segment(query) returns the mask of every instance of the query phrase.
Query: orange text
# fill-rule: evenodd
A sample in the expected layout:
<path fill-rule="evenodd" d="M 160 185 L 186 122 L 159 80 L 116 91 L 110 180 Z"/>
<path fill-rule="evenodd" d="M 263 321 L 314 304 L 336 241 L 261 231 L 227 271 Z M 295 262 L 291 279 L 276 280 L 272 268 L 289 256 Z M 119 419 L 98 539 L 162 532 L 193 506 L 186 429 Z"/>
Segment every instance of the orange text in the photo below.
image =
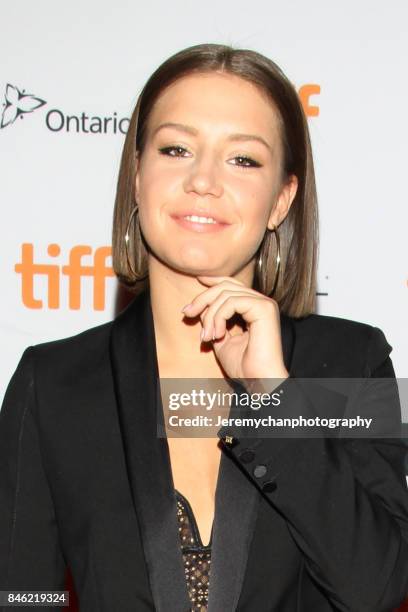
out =
<path fill-rule="evenodd" d="M 35 263 L 34 258 L 34 244 L 24 243 L 21 250 L 21 261 L 14 266 L 16 274 L 21 274 L 21 292 L 23 304 L 30 309 L 43 309 L 43 300 L 34 296 L 34 279 L 38 274 L 47 276 L 48 296 L 47 304 L 49 309 L 60 309 L 60 284 L 61 274 L 68 277 L 69 308 L 75 310 L 81 308 L 81 278 L 86 277 L 93 277 L 93 310 L 105 310 L 105 288 L 106 278 L 115 276 L 111 266 L 106 266 L 106 261 L 111 255 L 111 246 L 105 246 L 95 249 L 94 254 L 92 247 L 85 245 L 79 245 L 71 248 L 67 265 L 60 265 L 56 263 Z M 48 257 L 57 258 L 61 251 L 59 244 L 50 244 L 47 249 Z M 92 265 L 83 265 L 82 260 L 83 256 L 92 256 Z"/>

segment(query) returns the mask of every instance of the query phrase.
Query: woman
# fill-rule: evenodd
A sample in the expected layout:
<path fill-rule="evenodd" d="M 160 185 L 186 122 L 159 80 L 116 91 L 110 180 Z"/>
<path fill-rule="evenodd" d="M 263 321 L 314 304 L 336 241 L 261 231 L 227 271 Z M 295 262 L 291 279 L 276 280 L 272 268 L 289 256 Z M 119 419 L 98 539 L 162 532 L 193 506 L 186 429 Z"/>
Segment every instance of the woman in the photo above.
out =
<path fill-rule="evenodd" d="M 113 265 L 118 278 L 137 295 L 115 320 L 72 337 L 27 348 L 9 385 L 1 413 L 0 587 L 4 590 L 63 589 L 65 567 L 69 565 L 82 611 L 215 611 L 385 611 L 401 603 L 408 591 L 408 497 L 403 468 L 405 449 L 398 435 L 400 408 L 394 390 L 378 399 L 376 378 L 394 379 L 389 345 L 380 329 L 367 324 L 314 314 L 316 286 L 317 216 L 313 163 L 306 119 L 293 86 L 273 62 L 253 51 L 212 44 L 187 48 L 164 62 L 147 81 L 133 113 L 122 156 L 113 226 Z M 289 382 L 318 376 L 367 380 L 355 397 L 360 414 L 389 415 L 397 434 L 379 439 L 287 438 L 251 437 L 230 423 L 217 431 L 217 437 L 158 435 L 166 406 L 157 390 L 158 378 L 238 380 L 272 391 L 279 381 L 289 400 L 285 408 L 316 409 L 302 388 Z M 339 392 L 321 388 L 324 403 L 342 417 L 350 404 Z"/>

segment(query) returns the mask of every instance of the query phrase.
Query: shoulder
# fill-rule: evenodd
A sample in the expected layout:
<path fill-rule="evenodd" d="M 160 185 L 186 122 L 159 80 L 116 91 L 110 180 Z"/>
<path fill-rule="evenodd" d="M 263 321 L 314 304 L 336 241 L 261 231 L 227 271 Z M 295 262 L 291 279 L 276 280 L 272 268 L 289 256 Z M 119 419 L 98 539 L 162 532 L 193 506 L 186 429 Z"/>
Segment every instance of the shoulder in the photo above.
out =
<path fill-rule="evenodd" d="M 37 391 L 58 388 L 60 393 L 68 395 L 72 389 L 73 382 L 79 383 L 81 379 L 89 380 L 90 376 L 97 384 L 97 376 L 106 375 L 106 365 L 109 358 L 108 351 L 110 332 L 113 321 L 108 322 L 88 329 L 74 335 L 55 340 L 31 345 L 26 347 L 22 353 L 6 389 L 4 401 L 0 414 L 5 414 L 3 407 L 11 404 L 20 405 L 22 411 L 26 403 L 26 392 L 33 393 L 34 387 Z"/>
<path fill-rule="evenodd" d="M 296 340 L 296 351 L 299 358 L 304 360 L 315 356 L 323 363 L 332 364 L 331 371 L 336 372 L 330 375 L 343 375 L 353 369 L 353 375 L 368 375 L 386 360 L 392 349 L 382 330 L 373 324 L 340 317 L 317 314 L 312 314 L 302 318 L 291 318 Z"/>
<path fill-rule="evenodd" d="M 318 314 L 313 313 L 307 316 L 299 318 L 291 318 L 296 330 L 298 334 L 318 336 L 322 334 L 327 334 L 332 337 L 341 336 L 345 333 L 347 337 L 358 338 L 365 342 L 372 333 L 374 326 L 368 323 L 340 317 Z"/>
<path fill-rule="evenodd" d="M 35 344 L 27 349 L 31 354 L 37 367 L 51 368 L 55 371 L 61 368 L 71 367 L 76 370 L 83 368 L 92 363 L 96 362 L 106 355 L 109 345 L 110 332 L 112 327 L 113 321 L 108 322 L 89 328 L 76 334 L 51 341 Z"/>

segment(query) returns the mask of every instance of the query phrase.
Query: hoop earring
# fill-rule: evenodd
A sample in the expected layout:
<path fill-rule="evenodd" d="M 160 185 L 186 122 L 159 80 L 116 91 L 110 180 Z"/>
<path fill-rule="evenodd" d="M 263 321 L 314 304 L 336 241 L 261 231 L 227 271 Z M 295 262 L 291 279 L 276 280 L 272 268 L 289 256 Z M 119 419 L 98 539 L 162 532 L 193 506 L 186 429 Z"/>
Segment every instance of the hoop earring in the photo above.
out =
<path fill-rule="evenodd" d="M 148 273 L 142 276 L 138 276 L 137 272 L 134 269 L 129 256 L 129 250 L 128 246 L 130 239 L 129 232 L 132 221 L 135 215 L 138 211 L 138 204 L 133 209 L 130 215 L 124 239 L 127 261 L 129 267 L 136 280 L 142 280 L 148 276 Z"/>
<path fill-rule="evenodd" d="M 273 285 L 270 295 L 274 294 L 276 288 L 280 270 L 280 264 L 281 260 L 280 251 L 280 242 L 278 230 L 277 226 L 273 224 L 273 226 L 269 231 L 275 233 L 275 237 L 277 245 L 276 268 Z M 263 275 L 263 268 L 262 251 L 258 258 L 258 270 L 259 278 L 261 279 Z"/>

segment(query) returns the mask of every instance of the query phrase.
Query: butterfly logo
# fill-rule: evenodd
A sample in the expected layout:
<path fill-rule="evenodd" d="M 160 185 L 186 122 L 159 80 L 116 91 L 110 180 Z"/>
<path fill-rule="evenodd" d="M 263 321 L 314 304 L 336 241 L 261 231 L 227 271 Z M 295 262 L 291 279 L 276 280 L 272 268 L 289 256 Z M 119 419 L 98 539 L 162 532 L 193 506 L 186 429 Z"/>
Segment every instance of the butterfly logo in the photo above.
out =
<path fill-rule="evenodd" d="M 20 115 L 23 119 L 24 114 L 33 112 L 35 110 L 46 104 L 47 102 L 31 94 L 25 93 L 25 90 L 20 91 L 18 88 L 10 84 L 7 84 L 5 94 L 5 101 L 3 104 L 4 107 L 1 119 L 0 128 L 4 128 L 13 123 Z"/>

